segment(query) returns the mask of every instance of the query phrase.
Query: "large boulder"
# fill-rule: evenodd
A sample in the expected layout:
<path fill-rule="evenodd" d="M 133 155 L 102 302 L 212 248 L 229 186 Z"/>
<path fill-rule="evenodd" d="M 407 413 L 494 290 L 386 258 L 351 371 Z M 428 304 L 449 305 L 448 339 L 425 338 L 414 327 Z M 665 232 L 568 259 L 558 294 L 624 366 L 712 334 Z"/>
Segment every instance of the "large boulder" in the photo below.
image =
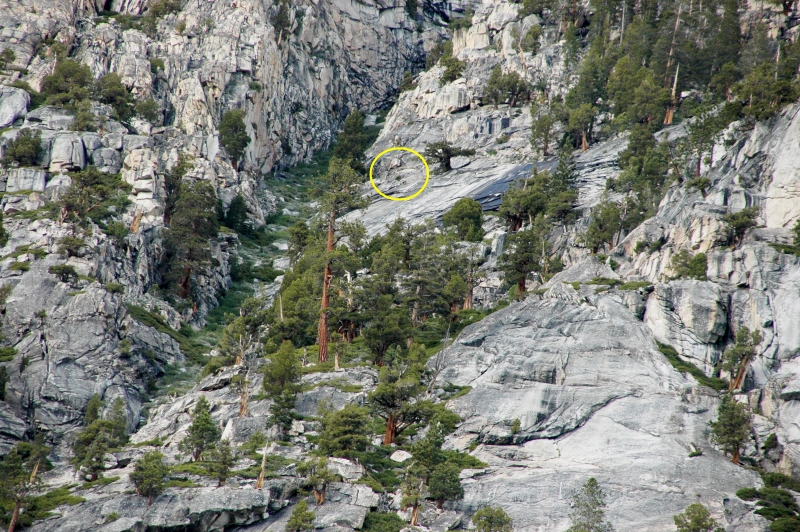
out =
<path fill-rule="evenodd" d="M 5 192 L 32 191 L 42 192 L 45 190 L 46 176 L 46 171 L 30 168 L 14 168 L 8 170 Z"/>
<path fill-rule="evenodd" d="M 82 170 L 86 165 L 85 151 L 83 141 L 79 134 L 70 132 L 58 133 L 53 139 L 50 154 L 49 172 L 54 172 L 78 170 Z"/>
<path fill-rule="evenodd" d="M 25 90 L 7 86 L 0 86 L 0 129 L 13 125 L 16 120 L 25 116 L 30 102 L 30 96 Z"/>

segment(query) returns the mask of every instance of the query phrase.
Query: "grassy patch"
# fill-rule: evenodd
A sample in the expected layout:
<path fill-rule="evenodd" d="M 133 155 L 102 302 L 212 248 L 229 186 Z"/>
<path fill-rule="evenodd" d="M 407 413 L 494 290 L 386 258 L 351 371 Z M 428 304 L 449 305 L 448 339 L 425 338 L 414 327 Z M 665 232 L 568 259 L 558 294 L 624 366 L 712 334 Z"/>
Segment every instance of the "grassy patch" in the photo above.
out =
<path fill-rule="evenodd" d="M 11 361 L 18 352 L 19 351 L 12 347 L 0 347 L 0 362 L 7 362 Z"/>
<path fill-rule="evenodd" d="M 698 368 L 694 365 L 681 359 L 675 349 L 668 345 L 657 342 L 659 350 L 665 355 L 676 370 L 682 373 L 688 373 L 697 380 L 699 384 L 709 387 L 717 391 L 720 391 L 727 388 L 728 382 L 722 379 L 715 377 L 708 377 Z"/>
<path fill-rule="evenodd" d="M 790 254 L 797 256 L 800 256 L 800 246 L 780 244 L 771 243 L 770 246 L 781 253 Z"/>
<path fill-rule="evenodd" d="M 622 284 L 618 286 L 618 290 L 630 290 L 635 291 L 644 288 L 648 286 L 652 286 L 652 283 L 644 281 L 630 281 Z"/>
<path fill-rule="evenodd" d="M 132 317 L 144 325 L 151 327 L 162 333 L 167 334 L 179 343 L 181 351 L 186 355 L 189 362 L 199 365 L 205 364 L 207 357 L 204 355 L 209 351 L 208 347 L 202 344 L 180 332 L 176 331 L 169 326 L 160 315 L 149 311 L 140 306 L 128 304 L 127 308 Z"/>
<path fill-rule="evenodd" d="M 589 281 L 588 280 L 587 284 L 594 285 L 606 285 L 612 287 L 622 283 L 622 281 L 618 279 L 614 279 L 602 277 L 596 277 Z"/>
<path fill-rule="evenodd" d="M 366 515 L 361 532 L 398 532 L 407 526 L 406 522 L 395 513 L 387 513 L 371 512 Z"/>
<path fill-rule="evenodd" d="M 75 485 L 70 485 L 50 491 L 40 496 L 33 497 L 26 508 L 25 512 L 20 514 L 20 525 L 25 527 L 30 526 L 33 522 L 48 518 L 53 514 L 52 510 L 63 505 L 75 505 L 83 502 L 87 499 L 72 494 L 70 490 Z"/>
<path fill-rule="evenodd" d="M 170 472 L 173 474 L 190 474 L 202 476 L 211 476 L 206 465 L 208 463 L 201 461 L 196 462 L 189 462 L 175 465 L 170 468 Z"/>
<path fill-rule="evenodd" d="M 94 481 L 90 482 L 85 482 L 81 485 L 79 489 L 83 490 L 90 489 L 97 486 L 105 486 L 117 481 L 121 477 L 117 476 L 112 477 L 101 477 Z"/>
<path fill-rule="evenodd" d="M 21 271 L 25 272 L 29 271 L 30 267 L 30 263 L 28 262 L 15 262 L 10 265 L 9 270 L 14 271 Z"/>
<path fill-rule="evenodd" d="M 581 283 L 580 281 L 577 281 L 573 282 L 566 282 L 566 284 L 570 284 L 573 288 L 573 289 L 577 291 L 580 290 Z"/>
<path fill-rule="evenodd" d="M 166 482 L 164 487 L 173 488 L 193 488 L 202 487 L 201 485 L 194 482 L 190 480 L 173 479 Z"/>

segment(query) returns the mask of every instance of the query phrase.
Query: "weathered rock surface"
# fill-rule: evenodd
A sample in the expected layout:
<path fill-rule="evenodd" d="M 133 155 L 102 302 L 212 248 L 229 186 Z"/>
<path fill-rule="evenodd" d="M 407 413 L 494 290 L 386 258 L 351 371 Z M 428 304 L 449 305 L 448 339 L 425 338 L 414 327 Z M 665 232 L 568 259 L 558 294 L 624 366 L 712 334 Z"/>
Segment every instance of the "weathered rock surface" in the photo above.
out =
<path fill-rule="evenodd" d="M 609 294 L 580 296 L 571 286 L 554 279 L 541 300 L 534 296 L 493 314 L 465 330 L 445 353 L 447 365 L 440 379 L 473 389 L 450 404 L 465 420 L 449 440 L 449 445 L 464 449 L 472 440 L 480 443 L 474 454 L 489 464 L 489 469 L 464 480 L 465 499 L 455 507 L 471 512 L 488 503 L 502 505 L 514 519 L 516 530 L 563 530 L 567 525 L 571 494 L 590 477 L 596 477 L 609 495 L 608 516 L 618 531 L 671 530 L 673 516 L 700 497 L 716 517 L 722 517 L 722 500 L 731 498 L 738 487 L 760 484 L 759 476 L 735 466 L 707 443 L 708 421 L 714 418 L 717 399 L 710 389 L 696 388 L 690 379 L 677 373 L 655 347 L 650 331 L 628 309 L 617 296 Z M 688 458 L 694 443 L 704 450 L 702 457 Z M 514 420 L 519 420 L 519 432 L 510 431 Z"/>

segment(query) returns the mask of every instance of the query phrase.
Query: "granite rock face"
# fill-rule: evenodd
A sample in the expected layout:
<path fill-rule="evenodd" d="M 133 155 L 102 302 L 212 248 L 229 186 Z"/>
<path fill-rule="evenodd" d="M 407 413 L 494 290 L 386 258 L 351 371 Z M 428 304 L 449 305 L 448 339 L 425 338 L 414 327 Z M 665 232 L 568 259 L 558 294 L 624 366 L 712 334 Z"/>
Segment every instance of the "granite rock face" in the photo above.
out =
<path fill-rule="evenodd" d="M 473 454 L 490 465 L 464 479 L 465 499 L 455 507 L 469 513 L 488 503 L 502 505 L 514 519 L 515 530 L 562 530 L 568 526 L 571 496 L 589 477 L 596 477 L 609 496 L 608 516 L 617 530 L 669 530 L 673 517 L 700 496 L 715 516 L 722 516 L 722 501 L 733 498 L 737 487 L 760 484 L 759 476 L 735 466 L 707 443 L 708 421 L 713 420 L 718 397 L 709 389 L 695 387 L 691 379 L 677 373 L 655 346 L 649 329 L 635 317 L 617 295 L 579 295 L 570 285 L 554 279 L 541 299 L 535 295 L 497 312 L 465 330 L 444 353 L 446 365 L 440 376 L 441 381 L 473 388 L 469 393 L 450 402 L 451 408 L 465 419 L 447 443 L 462 450 L 472 442 L 480 443 Z M 701 457 L 687 458 L 695 444 L 705 452 Z M 734 519 L 727 530 L 751 530 Z M 511 432 L 516 419 L 520 430 Z"/>

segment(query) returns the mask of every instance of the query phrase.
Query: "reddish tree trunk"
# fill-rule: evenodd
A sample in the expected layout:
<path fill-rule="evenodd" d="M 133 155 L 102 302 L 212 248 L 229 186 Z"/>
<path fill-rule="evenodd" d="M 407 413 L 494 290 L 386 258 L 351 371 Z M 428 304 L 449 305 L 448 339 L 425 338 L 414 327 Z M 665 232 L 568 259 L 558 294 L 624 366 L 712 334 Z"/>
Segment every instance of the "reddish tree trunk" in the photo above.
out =
<path fill-rule="evenodd" d="M 581 146 L 582 152 L 585 152 L 588 148 L 589 146 L 587 140 L 587 135 L 585 131 L 583 131 L 582 134 L 582 142 Z"/>
<path fill-rule="evenodd" d="M 19 514 L 21 506 L 21 501 L 17 500 L 15 505 L 9 526 L 8 532 L 14 532 L 19 520 Z"/>
<path fill-rule="evenodd" d="M 739 465 L 740 452 L 739 448 L 737 448 L 733 451 L 732 456 L 732 462 L 737 465 Z"/>
<path fill-rule="evenodd" d="M 521 275 L 518 279 L 518 292 L 520 296 L 525 293 L 526 289 L 526 279 L 525 275 Z"/>
<path fill-rule="evenodd" d="M 327 310 L 329 307 L 329 288 L 332 274 L 329 260 L 326 264 L 323 281 L 323 288 L 318 332 L 319 340 L 319 349 L 318 360 L 320 363 L 328 361 L 328 317 Z M 329 218 L 326 252 L 333 251 L 335 227 L 335 212 L 332 209 Z"/>
<path fill-rule="evenodd" d="M 386 426 L 385 437 L 384 435 L 383 445 L 388 445 L 392 444 L 396 436 L 397 428 L 396 419 L 393 414 L 389 414 L 387 419 Z"/>

